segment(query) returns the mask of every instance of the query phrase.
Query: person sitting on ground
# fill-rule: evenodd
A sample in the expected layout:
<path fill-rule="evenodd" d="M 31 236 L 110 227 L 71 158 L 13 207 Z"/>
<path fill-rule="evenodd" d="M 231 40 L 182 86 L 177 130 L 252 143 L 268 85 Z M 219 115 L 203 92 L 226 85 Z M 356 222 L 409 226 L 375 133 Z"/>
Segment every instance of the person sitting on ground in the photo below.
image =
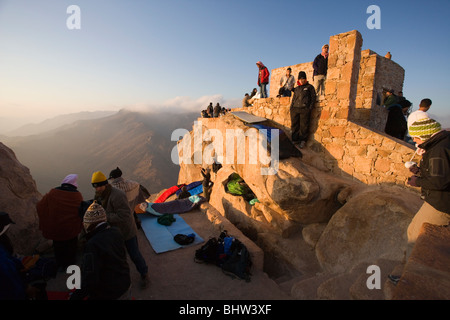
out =
<path fill-rule="evenodd" d="M 81 269 L 81 288 L 77 288 L 71 296 L 69 300 L 81 300 L 86 298 L 89 300 L 130 300 L 131 296 L 131 279 L 129 266 L 127 260 L 125 242 L 119 229 L 111 226 L 107 223 L 107 214 L 103 207 L 95 201 L 90 206 L 86 212 L 83 219 L 83 223 L 88 239 L 83 251 Z"/>
<path fill-rule="evenodd" d="M 249 102 L 250 98 L 250 97 L 248 93 L 245 93 L 245 95 L 242 101 L 242 107 L 250 107 L 253 105 Z"/>
<path fill-rule="evenodd" d="M 289 66 L 286 71 L 286 74 L 282 76 L 280 80 L 280 84 L 279 93 L 277 97 L 290 97 L 292 93 L 292 91 L 295 85 L 295 77 L 291 74 L 292 70 Z"/>
<path fill-rule="evenodd" d="M 179 195 L 178 194 L 178 199 L 183 199 L 188 198 L 192 195 L 187 190 L 186 186 L 183 186 L 181 189 L 181 191 Z"/>

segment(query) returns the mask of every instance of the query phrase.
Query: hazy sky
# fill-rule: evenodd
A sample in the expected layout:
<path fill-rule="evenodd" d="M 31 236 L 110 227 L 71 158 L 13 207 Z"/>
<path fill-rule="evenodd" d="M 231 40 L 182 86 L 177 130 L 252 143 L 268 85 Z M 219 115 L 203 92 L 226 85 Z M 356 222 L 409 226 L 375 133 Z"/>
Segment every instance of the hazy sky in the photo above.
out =
<path fill-rule="evenodd" d="M 363 35 L 363 49 L 370 49 L 383 56 L 390 50 L 393 60 L 405 68 L 404 94 L 412 103 L 415 111 L 421 99 L 427 97 L 433 100 L 432 113 L 441 116 L 450 114 L 448 77 L 450 70 L 448 55 L 450 47 L 450 1 L 383 1 L 379 0 L 337 1 L 323 1 L 177 0 L 38 0 L 0 0 L 0 119 L 26 117 L 37 122 L 56 115 L 81 111 L 116 110 L 126 107 L 145 108 L 162 105 L 168 108 L 203 108 L 210 100 L 223 102 L 226 107 L 237 107 L 245 93 L 256 87 L 257 75 L 256 61 L 261 60 L 270 69 L 312 61 L 332 35 L 357 29 Z M 381 29 L 369 29 L 366 22 L 371 16 L 366 9 L 371 5 L 377 5 L 381 11 Z M 80 29 L 68 29 L 67 20 L 75 24 L 73 12 L 67 13 L 69 5 L 77 5 L 80 10 Z"/>

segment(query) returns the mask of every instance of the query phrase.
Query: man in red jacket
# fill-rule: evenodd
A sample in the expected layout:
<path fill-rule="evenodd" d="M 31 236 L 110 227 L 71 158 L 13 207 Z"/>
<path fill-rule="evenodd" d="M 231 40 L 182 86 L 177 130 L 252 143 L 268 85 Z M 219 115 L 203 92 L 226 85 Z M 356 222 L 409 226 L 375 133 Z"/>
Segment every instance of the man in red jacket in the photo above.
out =
<path fill-rule="evenodd" d="M 82 221 L 78 211 L 83 198 L 81 194 L 77 189 L 77 180 L 78 176 L 75 174 L 70 174 L 63 179 L 60 186 L 52 189 L 36 204 L 37 212 L 39 219 L 39 227 L 44 237 L 53 241 L 54 252 L 56 261 L 59 267 L 65 270 L 68 266 L 76 264 L 76 259 L 78 236 L 82 229 Z"/>
<path fill-rule="evenodd" d="M 255 64 L 257 65 L 259 69 L 258 80 L 258 85 L 260 88 L 261 98 L 266 98 L 268 97 L 267 92 L 267 86 L 269 82 L 269 76 L 270 74 L 266 66 L 260 61 L 259 61 Z"/>

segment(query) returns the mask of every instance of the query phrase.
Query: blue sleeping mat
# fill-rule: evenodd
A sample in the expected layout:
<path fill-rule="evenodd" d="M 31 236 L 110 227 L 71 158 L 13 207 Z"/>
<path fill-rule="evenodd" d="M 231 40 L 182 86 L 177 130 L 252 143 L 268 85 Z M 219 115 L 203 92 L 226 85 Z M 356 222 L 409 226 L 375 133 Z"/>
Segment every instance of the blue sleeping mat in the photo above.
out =
<path fill-rule="evenodd" d="M 168 227 L 157 222 L 158 217 L 147 213 L 138 215 L 141 221 L 141 225 L 145 235 L 156 253 L 161 253 L 200 243 L 204 241 L 184 220 L 180 215 L 174 214 L 173 216 L 176 220 Z M 174 239 L 175 234 L 183 234 L 187 235 L 192 233 L 195 234 L 194 242 L 188 245 L 179 245 Z"/>

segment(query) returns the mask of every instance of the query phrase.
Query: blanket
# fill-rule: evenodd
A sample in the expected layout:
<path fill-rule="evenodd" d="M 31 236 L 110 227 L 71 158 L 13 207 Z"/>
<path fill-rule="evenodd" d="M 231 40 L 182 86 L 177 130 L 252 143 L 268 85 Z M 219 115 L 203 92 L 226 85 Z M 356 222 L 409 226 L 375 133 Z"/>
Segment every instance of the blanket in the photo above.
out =
<path fill-rule="evenodd" d="M 188 212 L 199 206 L 202 202 L 206 200 L 205 198 L 197 195 L 194 195 L 184 199 L 178 199 L 166 202 L 160 203 L 150 203 L 146 204 L 146 209 L 139 212 L 135 211 L 140 214 L 144 213 L 148 213 L 156 216 L 160 216 L 164 214 L 176 214 Z"/>
<path fill-rule="evenodd" d="M 180 184 L 182 185 L 176 185 L 169 188 L 160 195 L 154 202 L 155 203 L 161 203 L 165 201 L 170 196 L 178 191 L 180 191 L 182 186 L 184 186 L 184 184 Z"/>

